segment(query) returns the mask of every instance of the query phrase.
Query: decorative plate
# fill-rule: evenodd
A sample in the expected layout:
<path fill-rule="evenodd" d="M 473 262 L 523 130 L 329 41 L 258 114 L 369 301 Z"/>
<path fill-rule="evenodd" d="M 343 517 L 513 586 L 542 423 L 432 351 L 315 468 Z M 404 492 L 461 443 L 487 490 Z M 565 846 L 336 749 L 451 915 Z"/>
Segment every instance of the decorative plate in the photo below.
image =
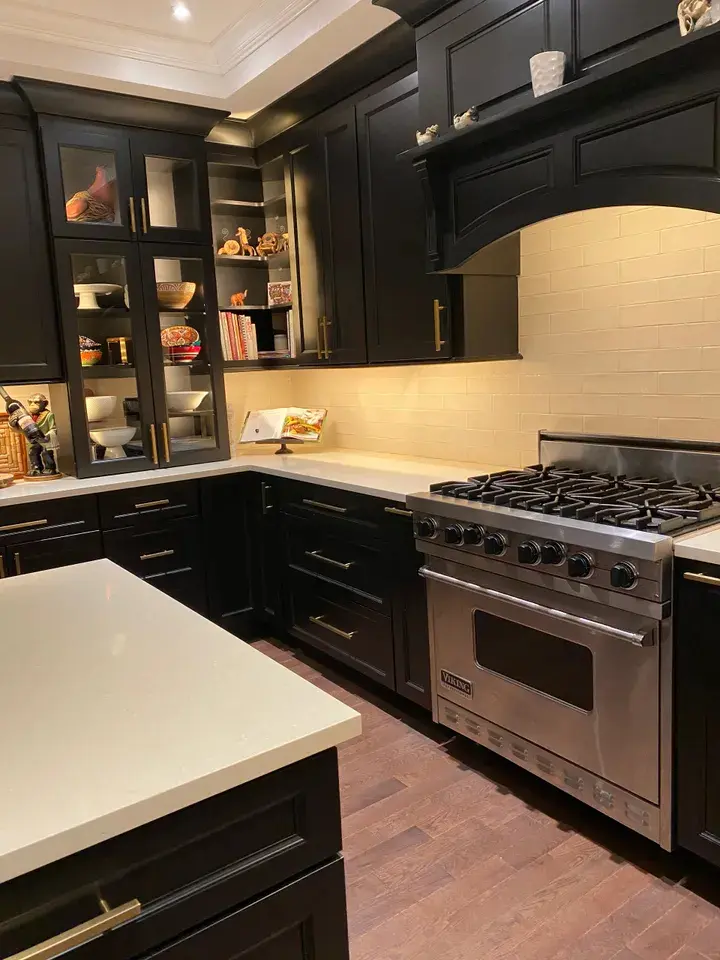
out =
<path fill-rule="evenodd" d="M 161 332 L 161 342 L 164 347 L 187 346 L 191 345 L 200 339 L 199 331 L 189 326 L 181 325 L 174 325 L 163 329 Z"/>

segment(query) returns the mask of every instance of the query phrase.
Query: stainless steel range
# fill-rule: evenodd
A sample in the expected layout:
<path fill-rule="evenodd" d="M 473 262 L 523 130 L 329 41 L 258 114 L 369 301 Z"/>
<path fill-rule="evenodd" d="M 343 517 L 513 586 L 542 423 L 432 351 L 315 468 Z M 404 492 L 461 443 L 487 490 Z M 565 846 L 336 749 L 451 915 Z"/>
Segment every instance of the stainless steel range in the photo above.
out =
<path fill-rule="evenodd" d="M 720 446 L 541 433 L 540 459 L 546 465 L 431 486 L 430 492 L 410 497 L 418 549 L 427 555 L 421 574 L 428 580 L 434 719 L 501 754 L 671 850 L 672 844 L 672 539 L 677 534 L 720 519 Z"/>

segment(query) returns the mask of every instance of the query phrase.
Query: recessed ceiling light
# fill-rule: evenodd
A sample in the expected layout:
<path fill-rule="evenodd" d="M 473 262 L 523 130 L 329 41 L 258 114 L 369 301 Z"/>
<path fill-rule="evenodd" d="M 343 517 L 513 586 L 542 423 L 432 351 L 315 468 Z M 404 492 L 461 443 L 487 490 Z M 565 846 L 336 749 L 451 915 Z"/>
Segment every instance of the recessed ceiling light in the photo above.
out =
<path fill-rule="evenodd" d="M 192 15 L 190 10 L 182 0 L 177 0 L 172 5 L 173 13 L 173 17 L 178 20 L 183 21 L 190 19 Z"/>

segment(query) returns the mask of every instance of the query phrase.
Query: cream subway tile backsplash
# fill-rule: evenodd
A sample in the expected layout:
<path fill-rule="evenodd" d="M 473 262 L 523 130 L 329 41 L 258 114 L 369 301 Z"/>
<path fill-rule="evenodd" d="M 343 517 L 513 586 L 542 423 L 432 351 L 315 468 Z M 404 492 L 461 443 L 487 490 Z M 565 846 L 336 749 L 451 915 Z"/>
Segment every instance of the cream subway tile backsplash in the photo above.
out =
<path fill-rule="evenodd" d="M 438 364 L 321 370 L 313 369 L 227 375 L 228 396 L 240 424 L 246 410 L 253 406 L 324 405 L 331 410 L 324 444 L 377 452 L 482 462 L 500 467 L 536 462 L 538 429 L 609 434 L 660 436 L 720 442 L 720 219 L 700 211 L 645 207 L 625 207 L 580 212 L 526 228 L 521 235 L 522 273 L 520 280 L 520 362 Z"/>

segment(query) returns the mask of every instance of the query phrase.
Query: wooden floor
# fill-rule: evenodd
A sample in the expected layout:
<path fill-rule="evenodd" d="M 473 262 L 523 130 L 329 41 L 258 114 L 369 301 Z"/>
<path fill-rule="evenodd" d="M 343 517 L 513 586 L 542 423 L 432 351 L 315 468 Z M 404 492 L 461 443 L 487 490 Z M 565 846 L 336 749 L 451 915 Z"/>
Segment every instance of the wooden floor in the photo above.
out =
<path fill-rule="evenodd" d="M 688 855 L 671 855 L 495 755 L 426 721 L 420 711 L 413 716 L 357 684 L 353 679 L 271 640 L 255 644 L 265 653 L 358 710 L 363 716 L 364 735 L 340 748 L 340 772 L 352 960 L 670 960 L 720 960 L 720 875 Z"/>

